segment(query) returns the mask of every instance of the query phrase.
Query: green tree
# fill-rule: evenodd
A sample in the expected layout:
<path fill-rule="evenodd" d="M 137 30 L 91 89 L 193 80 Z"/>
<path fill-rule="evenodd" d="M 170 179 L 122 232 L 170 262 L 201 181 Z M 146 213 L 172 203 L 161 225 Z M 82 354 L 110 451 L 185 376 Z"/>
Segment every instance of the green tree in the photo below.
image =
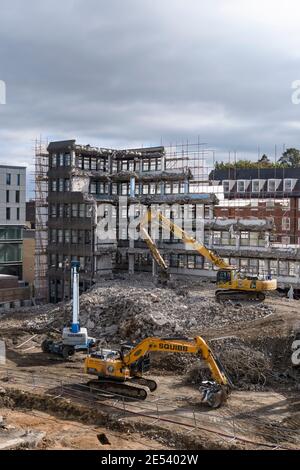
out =
<path fill-rule="evenodd" d="M 294 148 L 288 148 L 282 155 L 279 160 L 279 163 L 286 166 L 291 167 L 299 167 L 300 165 L 300 152 L 298 149 Z"/>
<path fill-rule="evenodd" d="M 257 162 L 260 167 L 269 167 L 273 164 L 272 163 L 269 158 L 266 154 L 263 154 L 261 158 Z"/>

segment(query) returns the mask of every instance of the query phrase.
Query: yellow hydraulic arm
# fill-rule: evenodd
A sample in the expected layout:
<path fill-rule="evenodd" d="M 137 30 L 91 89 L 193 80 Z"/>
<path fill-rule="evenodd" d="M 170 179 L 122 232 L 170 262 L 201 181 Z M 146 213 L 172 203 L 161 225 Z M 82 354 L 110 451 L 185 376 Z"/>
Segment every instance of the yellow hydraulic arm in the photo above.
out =
<path fill-rule="evenodd" d="M 148 371 L 150 363 L 149 358 L 151 352 L 182 353 L 188 353 L 198 355 L 199 358 L 204 360 L 211 372 L 212 380 L 202 380 L 199 390 L 201 394 L 201 402 L 215 408 L 225 402 L 232 386 L 232 384 L 225 371 L 220 361 L 213 353 L 203 338 L 197 335 L 194 339 L 184 338 L 171 338 L 149 337 L 143 340 L 138 344 L 128 347 L 124 346 L 119 350 L 115 351 L 111 350 L 101 350 L 86 357 L 85 362 L 85 373 L 98 376 L 98 380 L 94 386 L 107 390 L 113 393 L 120 393 L 132 398 L 145 399 L 148 393 L 143 389 L 131 386 L 129 383 L 137 384 L 147 387 L 152 391 L 156 391 L 157 385 L 155 381 L 144 376 L 144 373 Z"/>
<path fill-rule="evenodd" d="M 177 353 L 184 353 L 199 354 L 208 365 L 211 371 L 213 379 L 220 385 L 228 385 L 228 380 L 222 366 L 202 337 L 198 336 L 192 340 L 184 339 L 174 339 L 151 337 L 145 339 L 124 355 L 122 361 L 124 365 L 129 366 L 145 355 L 150 352 L 156 351 L 170 353 L 170 352 Z"/>
<path fill-rule="evenodd" d="M 153 257 L 156 262 L 164 272 L 167 272 L 168 268 L 166 264 L 157 247 L 153 241 L 145 227 L 142 225 L 140 225 L 140 232 L 143 236 L 143 238 L 147 245 Z"/>
<path fill-rule="evenodd" d="M 160 226 L 168 230 L 172 233 L 184 243 L 191 245 L 194 250 L 210 261 L 216 266 L 220 268 L 231 268 L 225 261 L 194 238 L 186 233 L 186 232 L 160 212 L 155 212 L 148 210 L 145 215 L 140 224 L 140 231 L 143 235 L 146 242 L 154 258 L 163 269 L 168 269 L 156 246 L 145 227 L 148 224 L 153 221 L 157 222 Z"/>

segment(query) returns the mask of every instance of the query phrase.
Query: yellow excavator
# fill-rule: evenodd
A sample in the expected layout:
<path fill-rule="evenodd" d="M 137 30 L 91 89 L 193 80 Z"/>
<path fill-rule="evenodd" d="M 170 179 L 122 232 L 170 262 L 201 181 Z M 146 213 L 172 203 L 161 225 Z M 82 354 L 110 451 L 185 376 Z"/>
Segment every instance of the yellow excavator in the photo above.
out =
<path fill-rule="evenodd" d="M 215 357 L 208 345 L 203 338 L 198 336 L 193 339 L 183 338 L 166 338 L 150 337 L 143 340 L 139 343 L 135 345 L 124 345 L 117 351 L 113 350 L 103 349 L 93 353 L 86 357 L 85 362 L 85 373 L 95 375 L 99 378 L 98 379 L 89 381 L 88 384 L 91 390 L 106 392 L 136 399 L 145 400 L 147 396 L 146 387 L 152 392 L 156 391 L 157 385 L 155 381 L 144 377 L 144 373 L 149 371 L 150 365 L 150 352 L 175 353 L 186 353 L 195 354 L 204 360 L 210 369 L 213 381 L 203 381 L 199 388 L 201 395 L 201 402 L 207 404 L 213 408 L 217 408 L 225 402 L 229 393 L 232 384 L 225 371 L 219 359 Z"/>
<path fill-rule="evenodd" d="M 167 284 L 169 277 L 169 273 L 168 268 L 155 243 L 149 234 L 148 229 L 149 223 L 155 222 L 164 229 L 167 230 L 194 250 L 218 267 L 217 276 L 217 288 L 215 295 L 217 301 L 224 301 L 228 300 L 239 301 L 249 300 L 262 301 L 265 299 L 265 291 L 273 291 L 277 289 L 277 280 L 256 275 L 251 276 L 240 272 L 231 266 L 215 253 L 203 245 L 160 212 L 155 212 L 148 210 L 139 225 L 140 232 L 160 270 L 159 277 L 160 283 Z"/>

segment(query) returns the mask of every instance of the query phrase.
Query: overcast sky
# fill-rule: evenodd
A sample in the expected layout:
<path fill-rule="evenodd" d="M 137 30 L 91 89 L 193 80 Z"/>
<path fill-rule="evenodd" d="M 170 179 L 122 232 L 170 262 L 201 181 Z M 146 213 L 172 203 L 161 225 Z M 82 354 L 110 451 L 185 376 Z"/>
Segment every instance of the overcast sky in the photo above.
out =
<path fill-rule="evenodd" d="M 240 157 L 256 156 L 258 145 L 261 151 L 274 155 L 275 143 L 279 154 L 283 145 L 300 147 L 300 106 L 291 103 L 292 82 L 300 78 L 300 3 L 296 0 L 88 0 L 0 0 L 0 79 L 7 83 L 7 105 L 0 105 L 0 163 L 29 164 L 33 157 L 33 140 L 40 135 L 51 140 L 75 138 L 81 143 L 101 146 L 124 147 L 186 141 L 196 142 L 198 138 L 216 150 L 217 158 L 221 159 L 227 151 L 237 150 Z"/>

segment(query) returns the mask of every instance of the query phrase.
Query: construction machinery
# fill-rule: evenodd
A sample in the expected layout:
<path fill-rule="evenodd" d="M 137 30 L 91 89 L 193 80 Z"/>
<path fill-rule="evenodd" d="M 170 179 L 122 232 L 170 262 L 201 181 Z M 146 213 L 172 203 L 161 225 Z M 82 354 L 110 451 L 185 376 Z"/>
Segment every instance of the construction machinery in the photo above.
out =
<path fill-rule="evenodd" d="M 92 390 L 97 390 L 136 399 L 145 400 L 147 396 L 147 392 L 144 387 L 148 388 L 152 392 L 156 391 L 157 385 L 155 381 L 144 377 L 144 373 L 150 370 L 150 352 L 175 353 L 186 353 L 195 354 L 204 360 L 210 369 L 213 381 L 203 381 L 199 389 L 201 396 L 201 403 L 207 403 L 211 408 L 216 408 L 225 402 L 229 393 L 231 383 L 226 374 L 223 366 L 218 358 L 216 358 L 206 342 L 199 335 L 193 339 L 183 338 L 168 338 L 150 337 L 143 340 L 139 343 L 135 345 L 124 345 L 118 350 L 113 350 L 103 349 L 89 355 L 85 360 L 85 373 L 95 375 L 99 378 L 98 379 L 89 381 L 88 384 Z"/>
<path fill-rule="evenodd" d="M 159 277 L 160 283 L 165 284 L 168 282 L 169 276 L 168 268 L 155 243 L 148 232 L 149 223 L 156 223 L 164 229 L 167 230 L 184 243 L 188 245 L 218 268 L 217 275 L 217 288 L 215 295 L 217 301 L 224 301 L 228 300 L 239 301 L 249 300 L 262 301 L 266 298 L 264 292 L 277 290 L 277 279 L 270 279 L 270 276 L 247 275 L 230 266 L 227 262 L 194 238 L 160 212 L 155 212 L 148 210 L 139 225 L 140 232 L 160 270 Z"/>
<path fill-rule="evenodd" d="M 96 340 L 88 335 L 87 329 L 80 326 L 79 319 L 79 273 L 80 263 L 76 261 L 72 261 L 71 266 L 71 272 L 73 284 L 72 322 L 70 326 L 63 327 L 62 338 L 60 341 L 54 341 L 48 338 L 43 341 L 41 345 L 43 352 L 62 356 L 65 359 L 79 351 L 88 351 L 96 345 Z"/>

